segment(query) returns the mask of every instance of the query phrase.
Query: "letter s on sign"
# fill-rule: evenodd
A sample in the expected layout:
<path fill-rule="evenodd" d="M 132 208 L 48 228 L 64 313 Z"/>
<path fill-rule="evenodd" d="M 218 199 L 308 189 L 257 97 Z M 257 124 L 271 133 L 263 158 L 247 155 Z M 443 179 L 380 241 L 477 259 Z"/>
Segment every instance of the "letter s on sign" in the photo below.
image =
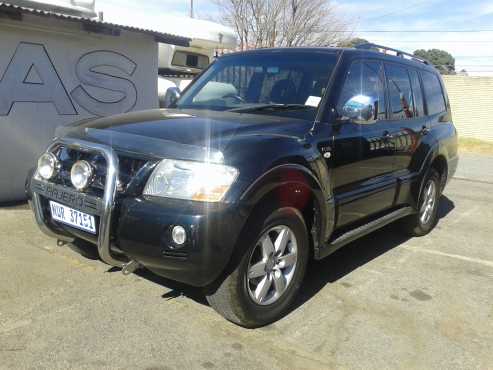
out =
<path fill-rule="evenodd" d="M 124 55 L 110 51 L 95 51 L 86 54 L 81 57 L 76 67 L 76 74 L 81 82 L 70 94 L 74 100 L 83 108 L 94 115 L 100 116 L 104 116 L 128 112 L 134 108 L 137 102 L 137 91 L 136 87 L 132 81 L 126 78 L 133 75 L 138 65 Z M 98 89 L 104 90 L 104 92 L 98 93 Z M 114 99 L 108 99 L 109 94 Z"/>

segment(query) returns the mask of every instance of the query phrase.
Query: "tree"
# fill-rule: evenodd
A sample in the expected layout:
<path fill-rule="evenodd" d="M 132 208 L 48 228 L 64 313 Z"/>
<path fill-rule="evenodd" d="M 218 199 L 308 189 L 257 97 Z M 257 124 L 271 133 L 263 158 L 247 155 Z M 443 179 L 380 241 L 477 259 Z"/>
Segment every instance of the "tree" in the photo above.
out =
<path fill-rule="evenodd" d="M 340 40 L 346 28 L 345 22 L 341 18 L 336 16 L 333 8 L 327 0 L 215 0 L 221 12 L 223 23 L 235 28 L 239 41 L 241 51 L 252 48 L 273 47 L 321 46 L 335 45 Z"/>
<path fill-rule="evenodd" d="M 349 38 L 351 39 L 344 40 L 338 43 L 337 45 L 338 47 L 347 48 L 353 48 L 359 45 L 369 43 L 369 41 L 365 39 L 361 38 Z"/>
<path fill-rule="evenodd" d="M 443 50 L 438 49 L 434 49 L 426 50 L 421 49 L 415 51 L 413 55 L 427 59 L 430 62 L 438 69 L 440 73 L 445 75 L 456 74 L 455 67 L 455 60 L 451 54 Z"/>

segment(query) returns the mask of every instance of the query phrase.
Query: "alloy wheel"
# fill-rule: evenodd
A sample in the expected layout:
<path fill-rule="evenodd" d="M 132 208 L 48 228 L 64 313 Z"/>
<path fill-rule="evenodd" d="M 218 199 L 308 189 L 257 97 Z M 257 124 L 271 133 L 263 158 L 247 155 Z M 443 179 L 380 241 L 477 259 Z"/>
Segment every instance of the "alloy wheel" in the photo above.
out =
<path fill-rule="evenodd" d="M 281 225 L 273 227 L 264 233 L 257 242 L 250 257 L 247 273 L 247 286 L 250 297 L 256 304 L 263 305 L 269 305 L 277 301 L 286 291 L 291 284 L 296 267 L 298 258 L 298 250 L 297 241 L 294 233 L 289 227 Z"/>
<path fill-rule="evenodd" d="M 435 206 L 436 200 L 436 196 L 437 188 L 435 183 L 433 180 L 429 180 L 426 185 L 423 194 L 423 201 L 420 210 L 420 222 L 424 225 L 428 224 L 433 214 Z"/>

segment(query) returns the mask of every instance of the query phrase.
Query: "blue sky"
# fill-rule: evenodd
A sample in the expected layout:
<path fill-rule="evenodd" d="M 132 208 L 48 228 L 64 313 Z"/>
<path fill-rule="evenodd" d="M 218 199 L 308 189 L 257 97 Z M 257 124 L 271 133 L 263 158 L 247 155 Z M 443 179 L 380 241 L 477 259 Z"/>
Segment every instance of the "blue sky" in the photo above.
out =
<path fill-rule="evenodd" d="M 457 70 L 464 68 L 472 75 L 493 75 L 493 0 L 479 0 L 460 1 L 456 0 L 415 0 L 399 1 L 381 0 L 377 2 L 358 0 L 338 0 L 330 2 L 337 13 L 347 21 L 353 36 L 363 37 L 373 42 L 412 52 L 417 49 L 423 48 L 427 49 L 436 48 L 447 50 L 455 57 Z M 104 11 L 107 19 L 124 22 L 127 17 L 138 19 L 144 27 L 147 14 L 156 14 L 183 16 L 188 16 L 190 0 L 147 0 L 141 1 L 119 0 L 96 0 L 97 9 Z M 196 12 L 200 17 L 216 19 L 219 11 L 211 0 L 194 0 Z M 444 31 L 465 31 L 475 31 L 483 30 L 483 32 L 441 32 Z M 434 30 L 439 32 L 415 32 Z M 367 32 L 369 31 L 392 31 L 390 32 Z"/>

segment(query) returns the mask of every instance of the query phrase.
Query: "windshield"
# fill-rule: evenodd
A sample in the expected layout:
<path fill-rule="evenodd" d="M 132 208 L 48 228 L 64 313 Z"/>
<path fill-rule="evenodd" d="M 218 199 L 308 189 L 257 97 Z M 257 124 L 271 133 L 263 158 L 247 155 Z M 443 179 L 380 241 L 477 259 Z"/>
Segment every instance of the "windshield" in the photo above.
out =
<path fill-rule="evenodd" d="M 336 55 L 331 53 L 314 51 L 306 52 L 297 52 L 281 51 L 277 52 L 252 54 L 239 54 L 224 57 L 218 60 L 187 90 L 177 103 L 178 108 L 221 110 L 264 114 L 273 114 L 314 120 L 322 97 L 336 62 Z"/>

